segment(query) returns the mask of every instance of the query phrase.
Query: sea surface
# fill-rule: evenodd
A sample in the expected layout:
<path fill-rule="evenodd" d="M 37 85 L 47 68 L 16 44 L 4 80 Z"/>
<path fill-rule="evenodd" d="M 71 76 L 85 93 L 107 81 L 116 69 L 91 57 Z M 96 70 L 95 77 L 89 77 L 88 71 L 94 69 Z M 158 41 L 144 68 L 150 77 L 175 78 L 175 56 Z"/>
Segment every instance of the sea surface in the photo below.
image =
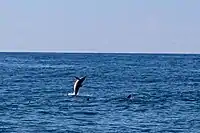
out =
<path fill-rule="evenodd" d="M 46 133 L 50 132 L 55 133 L 136 133 L 200 133 L 200 55 L 184 54 L 140 54 L 96 53 L 0 53 L 0 133 L 10 132 L 17 133 Z M 75 81 L 75 76 L 81 77 L 87 76 L 81 88 L 78 96 L 70 95 L 73 91 L 73 85 Z"/>

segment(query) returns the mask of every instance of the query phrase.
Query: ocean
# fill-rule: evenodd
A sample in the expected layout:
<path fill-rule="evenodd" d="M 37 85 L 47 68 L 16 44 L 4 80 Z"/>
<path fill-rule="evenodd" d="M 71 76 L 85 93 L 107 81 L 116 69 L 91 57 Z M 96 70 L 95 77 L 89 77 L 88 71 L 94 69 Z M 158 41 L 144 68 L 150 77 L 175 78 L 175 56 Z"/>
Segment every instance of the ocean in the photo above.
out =
<path fill-rule="evenodd" d="M 0 53 L 0 133 L 46 133 L 50 132 L 57 133 L 150 133 L 200 133 L 200 55 L 184 54 L 142 54 L 108 53 Z M 75 76 L 80 77 L 87 76 L 81 88 L 78 96 L 70 95 L 73 91 L 73 85 L 75 81 Z"/>

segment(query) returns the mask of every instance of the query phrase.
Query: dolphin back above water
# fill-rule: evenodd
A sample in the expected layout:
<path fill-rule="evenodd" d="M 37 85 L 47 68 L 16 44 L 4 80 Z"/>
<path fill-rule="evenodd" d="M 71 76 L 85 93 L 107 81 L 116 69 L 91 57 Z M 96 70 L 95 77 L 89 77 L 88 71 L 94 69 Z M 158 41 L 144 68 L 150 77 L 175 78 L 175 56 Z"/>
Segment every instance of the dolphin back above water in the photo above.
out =
<path fill-rule="evenodd" d="M 86 77 L 87 76 L 85 76 L 81 78 L 75 77 L 77 79 L 74 84 L 74 94 L 77 95 L 79 91 L 80 87 L 82 87 L 82 84 Z"/>

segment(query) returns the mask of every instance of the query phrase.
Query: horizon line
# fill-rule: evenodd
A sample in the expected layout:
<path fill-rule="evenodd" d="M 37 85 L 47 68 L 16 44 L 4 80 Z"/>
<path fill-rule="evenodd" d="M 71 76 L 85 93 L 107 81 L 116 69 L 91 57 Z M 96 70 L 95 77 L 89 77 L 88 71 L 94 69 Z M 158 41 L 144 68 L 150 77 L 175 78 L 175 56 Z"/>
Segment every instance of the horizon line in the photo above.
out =
<path fill-rule="evenodd" d="M 39 51 L 0 51 L 0 53 L 84 53 L 82 54 L 87 53 L 85 54 L 90 53 L 99 54 L 103 53 L 101 54 L 105 53 L 106 55 L 106 53 L 110 54 L 108 53 L 113 54 L 200 54 L 200 53 L 196 52 L 133 52 L 117 51 L 116 52 L 110 51 L 41 51 L 37 50 Z"/>

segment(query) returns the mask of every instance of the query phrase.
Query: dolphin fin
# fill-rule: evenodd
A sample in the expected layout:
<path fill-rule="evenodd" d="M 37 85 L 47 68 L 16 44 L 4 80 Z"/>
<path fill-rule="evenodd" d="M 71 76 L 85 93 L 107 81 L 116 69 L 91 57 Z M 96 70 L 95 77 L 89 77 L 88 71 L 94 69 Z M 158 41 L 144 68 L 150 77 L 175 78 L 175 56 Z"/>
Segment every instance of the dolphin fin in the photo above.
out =
<path fill-rule="evenodd" d="M 79 80 L 81 79 L 75 76 L 76 79 Z"/>
<path fill-rule="evenodd" d="M 86 76 L 85 76 L 80 79 L 84 81 L 86 77 Z"/>

